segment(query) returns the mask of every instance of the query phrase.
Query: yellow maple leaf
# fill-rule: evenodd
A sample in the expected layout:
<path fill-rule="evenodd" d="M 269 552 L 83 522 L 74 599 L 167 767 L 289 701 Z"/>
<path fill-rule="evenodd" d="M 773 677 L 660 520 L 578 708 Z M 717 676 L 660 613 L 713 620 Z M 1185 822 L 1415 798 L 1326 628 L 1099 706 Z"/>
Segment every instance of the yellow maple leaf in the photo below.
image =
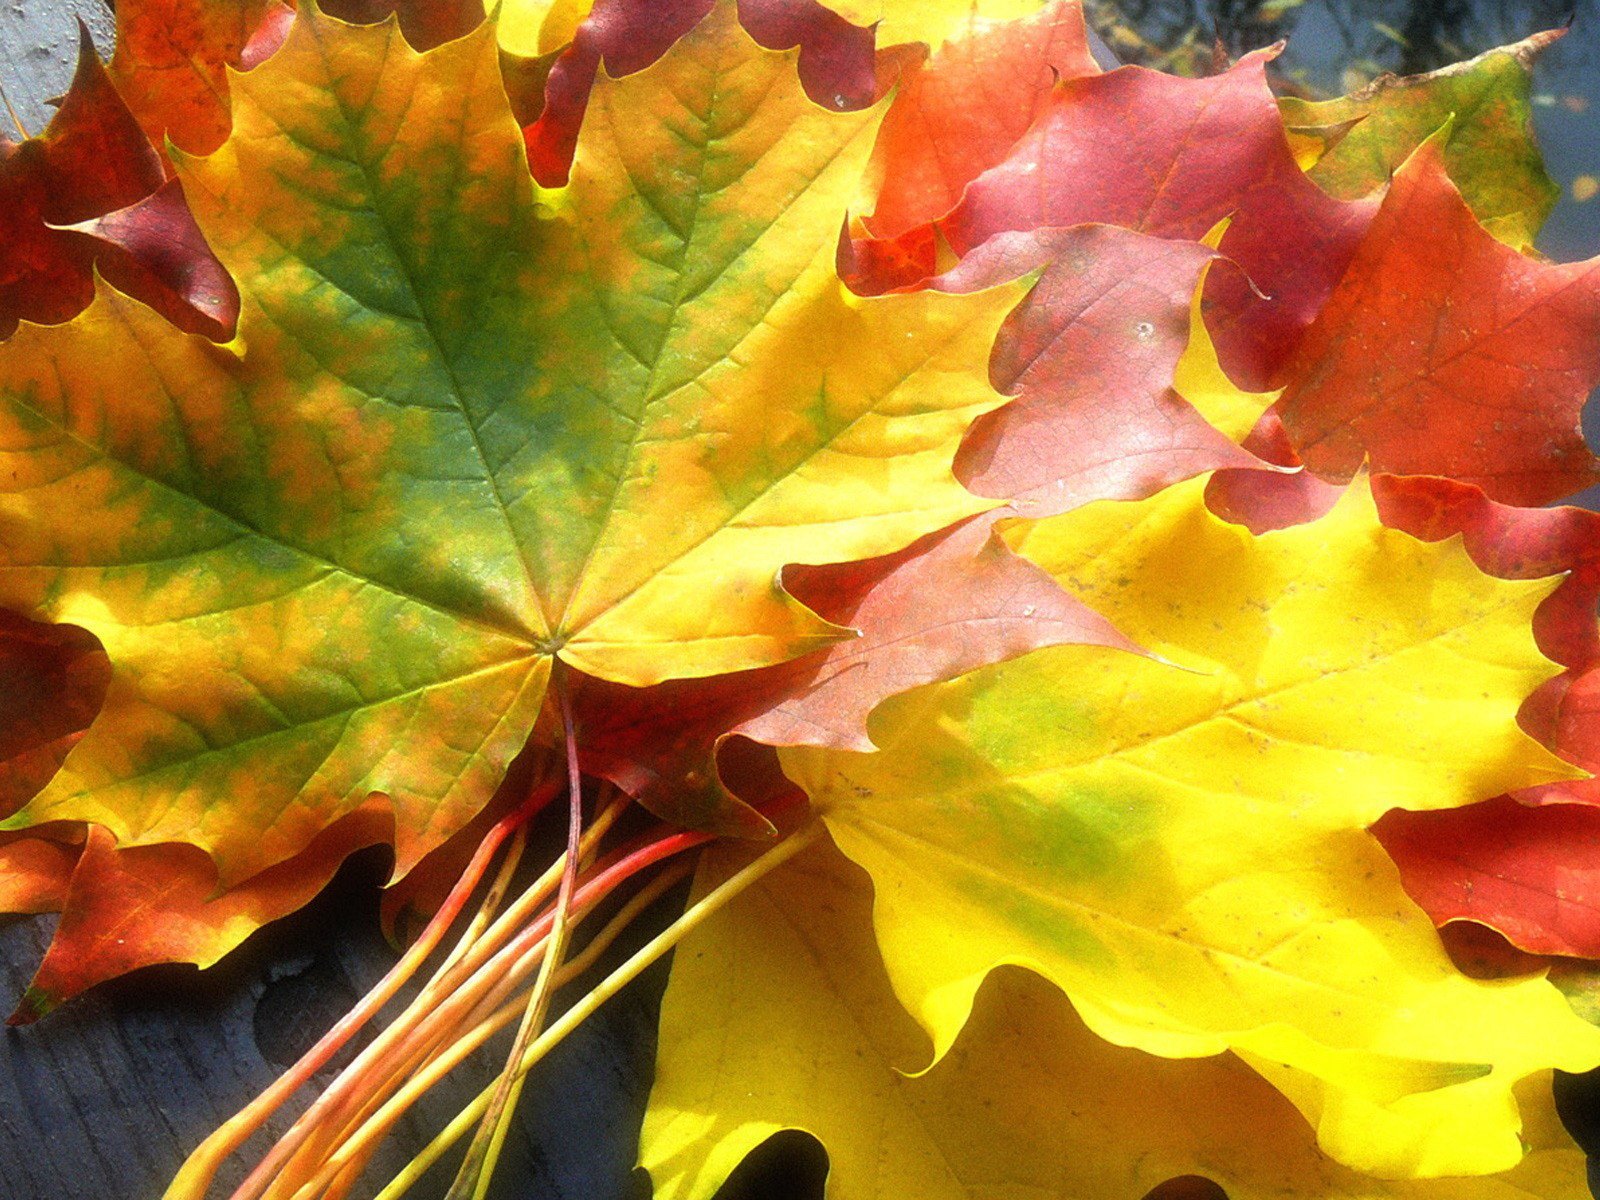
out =
<path fill-rule="evenodd" d="M 533 57 L 554 52 L 571 42 L 580 24 L 588 15 L 594 0 L 501 0 L 497 17 L 499 44 L 507 52 L 524 57 Z"/>
<path fill-rule="evenodd" d="M 810 794 L 841 849 L 874 877 L 877 933 L 896 992 L 945 1054 L 965 1022 L 980 983 L 1000 963 L 1025 964 L 1062 986 L 1094 1031 L 1117 1043 L 1182 1058 L 1233 1049 L 1294 1070 L 1291 1097 L 1318 1120 L 1323 1149 L 1347 1164 L 1389 1176 L 1479 1173 L 1507 1168 L 1522 1155 L 1512 1089 L 1517 1080 L 1549 1065 L 1581 1070 L 1600 1062 L 1600 1031 L 1577 1018 L 1543 979 L 1485 985 L 1457 973 L 1366 825 L 1390 807 L 1449 807 L 1575 772 L 1516 728 L 1519 701 L 1555 670 L 1534 647 L 1528 617 L 1555 581 L 1503 582 L 1480 574 L 1457 542 L 1426 544 L 1381 527 L 1363 486 L 1321 521 L 1258 538 L 1209 514 L 1200 478 L 1139 503 L 1105 504 L 1011 530 L 1017 546 L 1166 662 L 1086 647 L 1055 648 L 885 702 L 868 727 L 879 754 L 784 750 L 785 769 Z"/>
<path fill-rule="evenodd" d="M 1529 1155 L 1504 1175 L 1467 1179 L 1382 1181 L 1358 1175 L 1317 1150 L 1312 1129 L 1283 1097 L 1231 1054 L 1174 1062 L 1108 1043 L 1090 1033 L 1055 986 L 1013 967 L 995 972 L 980 990 L 971 1021 L 945 1057 L 925 1073 L 906 1074 L 928 1060 L 928 1039 L 899 1006 L 870 933 L 872 890 L 865 873 L 825 843 L 769 876 L 700 928 L 679 952 L 663 1004 L 657 1068 L 639 1151 L 660 1200 L 708 1200 L 747 1154 L 780 1129 L 802 1129 L 819 1138 L 830 1154 L 829 1195 L 837 1200 L 968 1200 L 993 1196 L 1138 1197 L 1171 1178 L 1197 1173 L 1216 1181 L 1236 1200 L 1585 1200 L 1583 1157 L 1553 1111 L 1548 1076 L 1534 1076 L 1519 1090 Z M 741 853 L 722 848 L 702 866 L 697 895 L 726 875 Z"/>
<path fill-rule="evenodd" d="M 1174 370 L 1173 389 L 1187 401 L 1212 425 L 1237 443 L 1243 443 L 1261 417 L 1282 391 L 1252 393 L 1239 388 L 1224 371 L 1202 314 L 1202 300 L 1206 279 L 1217 264 L 1207 264 L 1191 302 L 1189 340 Z"/>
<path fill-rule="evenodd" d="M 1028 16 L 1044 7 L 1045 0 L 821 0 L 823 5 L 857 26 L 876 25 L 877 45 L 884 46 L 920 41 L 935 50 L 948 39 L 959 35 L 977 21 L 1006 21 Z"/>

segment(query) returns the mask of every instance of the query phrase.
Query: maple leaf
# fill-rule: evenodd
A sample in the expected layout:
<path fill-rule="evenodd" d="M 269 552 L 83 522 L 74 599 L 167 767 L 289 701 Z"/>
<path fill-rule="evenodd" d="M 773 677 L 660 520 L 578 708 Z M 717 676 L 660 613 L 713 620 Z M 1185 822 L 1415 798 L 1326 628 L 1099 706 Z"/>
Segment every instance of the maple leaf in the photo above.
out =
<path fill-rule="evenodd" d="M 1370 501 L 1357 491 L 1321 522 L 1257 538 L 1208 514 L 1198 479 L 1136 504 L 1101 504 L 1019 529 L 1018 546 L 1167 663 L 1089 647 L 1046 650 L 884 702 L 871 719 L 877 754 L 783 749 L 785 770 L 807 791 L 842 850 L 874 877 L 877 934 L 895 990 L 944 1054 L 966 1019 L 981 980 L 1000 962 L 1025 963 L 1062 987 L 1094 1031 L 1118 1043 L 1177 1057 L 1240 1051 L 1317 1124 L 1323 1150 L 1353 1167 L 1378 1174 L 1429 1175 L 1504 1170 L 1521 1156 L 1508 1092 L 1517 1079 L 1550 1065 L 1589 1066 L 1600 1042 L 1542 979 L 1487 988 L 1456 973 L 1365 826 L 1391 807 L 1445 808 L 1572 772 L 1515 727 L 1521 697 L 1551 672 L 1526 630 L 1531 611 L 1552 585 L 1491 580 L 1451 543 L 1429 545 L 1380 527 Z"/>
<path fill-rule="evenodd" d="M 1037 287 L 1002 329 L 990 370 L 996 385 L 1018 398 L 975 422 L 957 457 L 956 473 L 976 494 L 1005 498 L 1028 516 L 1047 516 L 1099 499 L 1140 499 L 1176 482 L 1216 468 L 1261 465 L 1210 423 L 1178 389 L 1177 371 L 1195 340 L 1206 332 L 1190 302 L 1214 253 L 1199 243 L 1158 239 L 1106 224 L 995 236 L 973 251 L 934 286 L 966 289 L 1044 265 Z M 1200 395 L 1203 369 L 1183 382 Z"/>
<path fill-rule="evenodd" d="M 204 968 L 216 962 L 263 925 L 302 907 L 326 886 L 345 859 L 357 849 L 392 839 L 392 817 L 375 805 L 348 815 L 318 835 L 303 852 L 227 890 L 217 890 L 215 869 L 203 851 L 180 843 L 120 848 L 105 829 L 91 825 L 65 891 L 53 897 L 47 908 L 62 914 L 47 951 L 9 1024 L 22 1024 L 37 1019 L 93 985 L 135 969 L 157 963 L 182 962 Z"/>
<path fill-rule="evenodd" d="M 1386 814 L 1372 829 L 1398 866 L 1408 893 L 1440 926 L 1469 919 L 1495 929 L 1523 950 L 1547 954 L 1600 953 L 1600 937 L 1585 907 L 1594 864 L 1586 831 L 1593 819 L 1570 805 L 1600 803 L 1593 779 L 1571 779 L 1518 790 L 1517 801 L 1504 797 L 1463 808 L 1424 813 L 1397 811 Z M 1569 669 L 1531 695 L 1518 716 L 1524 729 L 1566 760 L 1591 771 L 1600 763 L 1594 697 L 1600 681 L 1595 669 L 1600 633 L 1593 616 L 1600 597 L 1600 516 L 1578 508 L 1524 509 L 1493 502 L 1475 485 L 1440 478 L 1376 476 L 1371 484 L 1383 524 L 1431 542 L 1457 537 L 1480 570 L 1505 579 L 1529 579 L 1561 575 L 1559 586 L 1533 612 L 1532 629 L 1542 653 Z M 1339 487 L 1257 471 L 1230 471 L 1223 490 L 1208 486 L 1207 500 L 1216 509 L 1219 499 L 1232 520 L 1244 518 L 1253 529 L 1281 528 L 1315 518 L 1338 500 Z"/>
<path fill-rule="evenodd" d="M 1543 977 L 1472 978 L 1452 966 L 1429 920 L 1487 919 L 1530 946 L 1580 948 L 1549 837 L 1590 815 L 1596 632 L 1592 529 L 1496 502 L 1538 499 L 1593 473 L 1572 437 L 1575 389 L 1594 373 L 1592 264 L 1552 269 L 1491 241 L 1473 208 L 1520 246 L 1539 218 L 1523 52 L 1283 114 L 1264 84 L 1269 51 L 1206 80 L 1097 74 L 1075 5 L 514 0 L 497 29 L 476 0 L 127 0 L 114 74 L 171 152 L 176 178 L 61 234 L 209 296 L 215 339 L 188 337 L 114 286 L 0 348 L 0 602 L 66 627 L 0 626 L 0 670 L 30 708 L 0 748 L 2 900 L 61 911 L 21 1017 L 154 960 L 207 962 L 308 898 L 355 847 L 393 839 L 405 884 L 385 907 L 440 906 L 384 983 L 257 1103 L 196 1151 L 171 1196 L 202 1193 L 218 1163 L 382 1005 L 446 932 L 504 847 L 483 906 L 433 981 L 296 1124 L 240 1193 L 337 1194 L 411 1095 L 524 1005 L 513 1050 L 451 1198 L 491 1171 L 519 1076 L 613 980 L 540 1032 L 574 925 L 621 883 L 710 835 L 674 830 L 603 842 L 628 797 L 607 785 L 585 833 L 582 772 L 699 829 L 804 828 L 752 865 L 780 863 L 822 835 L 785 770 L 809 792 L 836 850 L 769 877 L 741 899 L 673 993 L 711 1010 L 669 1045 L 646 1153 L 666 1190 L 704 1195 L 763 1130 L 805 1124 L 834 1142 L 851 1188 L 867 1168 L 839 1114 L 747 1094 L 757 1046 L 698 1067 L 717 1038 L 767 1037 L 774 1060 L 825 1063 L 898 1160 L 862 1194 L 970 1194 L 991 1181 L 1157 1186 L 1198 1167 L 1244 1195 L 1567 1195 L 1577 1162 L 1536 1093 L 1549 1068 L 1600 1063 L 1600 1040 Z M 557 740 L 573 780 L 561 867 L 495 915 L 526 838 L 521 823 L 554 792 Z M 1468 249 L 1464 279 L 1409 285 L 1402 265 L 1428 218 Z M 1011 1129 L 985 1141 L 972 1079 L 1028 1064 Z M 1533 294 L 1552 345 L 1498 344 L 1472 313 Z M 1166 1082 L 1173 1139 L 1142 1154 L 1127 1091 Z M 1424 446 L 1400 445 L 1438 373 L 1457 400 Z M 700 900 L 648 950 L 705 919 L 740 851 L 713 853 Z M 1414 152 L 1381 202 L 1362 198 L 1463 97 L 1488 101 Z M 1502 1171 L 1520 1158 L 1519 1106 L 1540 1151 L 1502 1179 L 1455 1186 L 1410 1177 Z M 1346 487 L 1362 457 L 1459 480 L 1383 478 Z M 1427 356 L 1452 313 L 1469 313 L 1459 363 Z M 1257 528 L 1332 508 L 1315 523 L 1260 537 L 1211 515 L 1228 506 Z M 1508 431 L 1462 413 L 1513 398 Z"/>
<path fill-rule="evenodd" d="M 1296 344 L 1335 286 L 1372 216 L 1371 201 L 1336 201 L 1308 180 L 1293 159 L 1264 71 L 1274 52 L 1255 52 L 1218 77 L 1198 80 L 1177 79 L 1136 67 L 1061 82 L 1046 108 L 1004 160 L 972 181 L 955 210 L 938 227 L 958 254 L 1001 232 L 1099 221 L 1158 236 L 1199 240 L 1223 218 L 1233 217 L 1219 250 L 1244 271 L 1217 273 L 1211 281 L 1208 314 L 1226 368 L 1247 388 L 1272 385 Z"/>
<path fill-rule="evenodd" d="M 238 316 L 239 296 L 232 280 L 204 241 L 176 180 L 170 180 L 142 199 L 126 207 L 63 228 L 92 238 L 96 244 L 96 269 L 118 289 L 150 305 L 180 328 L 220 342 L 232 338 Z"/>
<path fill-rule="evenodd" d="M 359 847 L 392 839 L 391 821 L 384 813 L 362 810 L 339 822 L 293 859 L 219 894 L 215 868 L 200 850 L 179 844 L 119 849 L 103 829 L 64 824 L 0 836 L 0 912 L 62 914 L 48 950 L 11 1024 L 33 1020 L 90 986 L 139 966 L 176 961 L 210 965 L 264 924 L 301 907 L 326 884 L 345 857 Z M 111 674 L 110 663 L 96 639 L 73 625 L 39 625 L 0 609 L 0 810 L 9 812 L 32 796 L 56 771 L 100 709 Z"/>
<path fill-rule="evenodd" d="M 1416 147 L 1450 122 L 1443 158 L 1446 169 L 1479 221 L 1499 239 L 1519 249 L 1528 249 L 1561 192 L 1549 176 L 1532 135 L 1531 74 L 1535 60 L 1565 32 L 1558 30 L 1539 34 L 1437 71 L 1410 77 L 1382 76 L 1355 94 L 1317 103 L 1287 96 L 1278 102 L 1286 126 L 1307 136 L 1338 130 L 1307 174 L 1334 197 L 1353 200 L 1381 188 Z"/>
<path fill-rule="evenodd" d="M 1600 597 L 1600 515 L 1578 508 L 1525 509 L 1496 503 L 1471 484 L 1434 478 L 1377 476 L 1372 484 L 1383 523 L 1430 541 L 1460 536 L 1464 548 L 1483 571 L 1505 579 L 1530 579 L 1559 574 L 1561 583 L 1534 612 L 1532 630 L 1543 654 L 1568 669 L 1530 696 L 1518 716 L 1524 728 L 1563 758 L 1589 771 L 1600 762 L 1592 697 L 1600 683 L 1600 631 L 1594 616 Z M 1523 803 L 1600 802 L 1600 793 L 1592 779 L 1567 779 L 1516 792 Z"/>
<path fill-rule="evenodd" d="M 396 950 L 404 950 L 417 931 L 435 917 L 490 832 L 528 796 L 547 788 L 547 781 L 559 772 L 560 765 L 536 739 L 512 762 L 494 796 L 480 811 L 400 879 L 390 880 L 380 898 L 379 918 L 384 936 Z M 573 680 L 574 702 L 594 682 L 581 678 Z"/>
<path fill-rule="evenodd" d="M 892 240 L 951 212 L 969 183 L 1000 162 L 1048 104 L 1055 82 L 1100 72 L 1090 52 L 1081 5 L 1059 0 L 1020 20 L 972 22 L 971 26 L 905 73 L 881 129 L 870 167 L 875 205 L 865 224 L 875 238 Z"/>
<path fill-rule="evenodd" d="M 241 67 L 243 51 L 263 19 L 283 7 L 278 0 L 123 0 L 115 6 L 117 24 L 114 53 L 109 70 L 117 89 L 155 145 L 163 147 L 168 139 L 189 153 L 210 153 L 227 135 L 229 127 L 229 86 L 227 67 Z"/>
<path fill-rule="evenodd" d="M 62 322 L 82 310 L 92 298 L 94 270 L 187 330 L 226 338 L 238 305 L 232 286 L 196 230 L 173 185 L 164 189 L 161 161 L 106 74 L 82 25 L 77 68 L 66 96 L 43 134 L 16 144 L 0 136 L 0 247 L 0 337 L 10 336 L 19 319 L 35 322 Z"/>
<path fill-rule="evenodd" d="M 1542 954 L 1600 955 L 1600 929 L 1590 912 L 1594 869 L 1591 807 L 1600 797 L 1592 778 L 1546 784 L 1465 808 L 1426 814 L 1390 812 L 1373 829 L 1399 867 L 1408 893 L 1441 925 L 1468 919 L 1492 927 L 1524 951 Z M 1497 504 L 1472 485 L 1439 479 L 1378 477 L 1373 485 L 1384 523 L 1432 541 L 1457 536 L 1481 569 L 1504 578 L 1530 578 L 1562 572 L 1562 583 L 1535 611 L 1532 628 L 1545 655 L 1569 668 L 1530 697 L 1520 715 L 1523 727 L 1567 760 L 1592 771 L 1598 762 L 1594 709 L 1600 629 L 1594 619 L 1600 581 L 1600 515 L 1574 508 L 1531 510 Z"/>
<path fill-rule="evenodd" d="M 1538 505 L 1578 490 L 1596 479 L 1596 460 L 1584 444 L 1577 418 L 1584 400 L 1600 380 L 1600 259 L 1570 265 L 1540 262 L 1504 245 L 1483 230 L 1447 176 L 1438 139 L 1429 139 L 1401 167 L 1345 275 L 1299 347 L 1277 410 L 1296 452 L 1312 471 L 1342 480 L 1366 460 L 1379 472 L 1440 475 L 1479 484 L 1494 500 Z"/>
<path fill-rule="evenodd" d="M 829 1194 L 844 1200 L 957 1200 L 991 1195 L 1140 1196 L 1171 1178 L 1199 1173 L 1221 1184 L 1231 1200 L 1528 1200 L 1579 1200 L 1584 1197 L 1582 1152 L 1570 1142 L 1553 1110 L 1547 1080 L 1537 1076 L 1518 1089 L 1529 1155 L 1505 1175 L 1469 1179 L 1385 1181 L 1358 1175 L 1320 1153 L 1301 1115 L 1232 1055 L 1173 1062 L 1114 1045 L 1090 1034 L 1057 990 L 1029 972 L 1002 967 L 979 990 L 971 1020 L 945 1057 L 926 1071 L 928 1039 L 900 1007 L 870 933 L 873 893 L 864 872 L 826 844 L 771 874 L 713 918 L 678 955 L 663 1003 L 656 1074 L 641 1140 L 640 1163 L 650 1171 L 658 1200 L 708 1200 L 741 1160 L 774 1132 L 797 1127 L 818 1137 L 830 1153 Z M 741 854 L 729 846 L 706 856 L 695 894 L 724 878 Z"/>
<path fill-rule="evenodd" d="M 393 26 L 348 27 L 305 6 L 282 50 L 233 82 L 234 134 L 211 158 L 178 160 L 191 207 L 244 295 L 237 349 L 192 343 L 110 290 L 67 326 L 20 330 L 0 364 L 8 433 L 8 604 L 94 631 L 116 668 L 105 708 L 57 776 L 8 827 L 79 818 L 107 826 L 124 846 L 179 840 L 206 848 L 229 886 L 299 851 L 330 822 L 382 792 L 394 807 L 400 874 L 483 804 L 534 722 L 552 659 L 629 685 L 763 666 L 847 637 L 772 585 L 780 565 L 880 555 L 989 505 L 959 488 L 949 464 L 966 424 L 1003 400 L 983 378 L 989 347 L 1021 284 L 975 294 L 854 298 L 833 274 L 834 243 L 879 114 L 829 114 L 804 98 L 790 55 L 760 50 L 721 6 L 652 70 L 595 86 L 571 187 L 536 206 L 489 29 L 418 56 Z"/>
<path fill-rule="evenodd" d="M 1408 893 L 1439 924 L 1468 919 L 1489 926 L 1522 950 L 1536 954 L 1600 957 L 1600 861 L 1592 850 L 1600 841 L 1600 810 L 1589 804 L 1554 804 L 1531 807 L 1506 797 L 1443 813 L 1390 813 L 1373 830 L 1399 867 Z"/>
<path fill-rule="evenodd" d="M 229 70 L 252 70 L 280 48 L 293 20 L 297 0 L 124 0 L 115 7 L 117 22 L 111 77 L 155 145 L 164 147 L 168 139 L 190 154 L 210 154 L 227 137 L 231 126 Z M 353 24 L 372 24 L 395 16 L 411 47 L 427 50 L 469 33 L 484 20 L 483 0 L 325 0 L 319 7 L 330 15 Z"/>

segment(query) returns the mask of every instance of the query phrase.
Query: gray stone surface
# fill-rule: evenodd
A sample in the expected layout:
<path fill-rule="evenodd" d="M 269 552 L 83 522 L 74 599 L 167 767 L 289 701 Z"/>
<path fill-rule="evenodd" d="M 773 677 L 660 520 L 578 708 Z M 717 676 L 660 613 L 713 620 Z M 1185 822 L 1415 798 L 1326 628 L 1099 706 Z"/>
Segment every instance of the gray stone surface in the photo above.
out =
<path fill-rule="evenodd" d="M 102 57 L 109 58 L 114 42 L 114 18 L 106 0 L 0 0 L 0 87 L 27 132 L 35 135 L 47 124 L 53 111 L 50 101 L 60 96 L 69 84 L 77 54 L 78 38 L 77 20 L 81 18 L 89 28 Z M 8 133 L 15 136 L 10 117 L 0 112 Z"/>

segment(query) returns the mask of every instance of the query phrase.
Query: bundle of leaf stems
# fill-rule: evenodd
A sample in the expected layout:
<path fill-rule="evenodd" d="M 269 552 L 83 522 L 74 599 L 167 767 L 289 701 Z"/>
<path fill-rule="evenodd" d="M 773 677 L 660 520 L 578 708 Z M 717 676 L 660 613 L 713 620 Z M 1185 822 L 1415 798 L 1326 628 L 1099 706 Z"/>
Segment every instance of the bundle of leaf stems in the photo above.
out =
<path fill-rule="evenodd" d="M 446 1200 L 482 1200 L 490 1183 L 526 1074 L 574 1028 L 735 896 L 815 840 L 816 825 L 788 835 L 696 903 L 545 1027 L 553 991 L 587 971 L 637 917 L 693 871 L 692 851 L 713 835 L 659 828 L 600 854 L 601 844 L 633 801 L 608 787 L 602 789 L 593 820 L 583 823 L 583 790 L 567 688 L 556 685 L 566 748 L 566 778 L 539 778 L 519 805 L 490 828 L 436 913 L 391 970 L 291 1068 L 192 1152 L 163 1200 L 203 1200 L 223 1164 L 393 999 L 439 949 L 486 877 L 490 879 L 471 918 L 415 997 L 343 1070 L 257 1164 L 229 1200 L 343 1200 L 359 1181 L 388 1131 L 423 1095 L 494 1036 L 518 1022 L 505 1069 L 378 1194 L 378 1200 L 398 1200 L 477 1123 Z M 566 850 L 508 906 L 506 900 L 527 847 L 529 822 L 562 792 L 564 783 L 569 807 Z M 580 953 L 566 957 L 570 934 L 622 885 L 659 867 L 586 943 Z M 796 798 L 778 802 L 765 815 L 793 822 Z"/>

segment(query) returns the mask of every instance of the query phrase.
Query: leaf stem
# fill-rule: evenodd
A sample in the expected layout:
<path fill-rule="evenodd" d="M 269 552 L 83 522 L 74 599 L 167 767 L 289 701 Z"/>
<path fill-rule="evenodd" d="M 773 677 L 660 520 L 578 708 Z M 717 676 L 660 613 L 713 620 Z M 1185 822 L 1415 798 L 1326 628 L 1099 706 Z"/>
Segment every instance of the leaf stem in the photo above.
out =
<path fill-rule="evenodd" d="M 508 1058 L 493 1095 L 445 1200 L 484 1200 L 509 1127 L 509 1121 L 520 1098 L 524 1076 L 515 1072 L 516 1065 L 544 1024 L 553 991 L 553 980 L 565 954 L 570 934 L 569 917 L 578 876 L 582 827 L 581 772 L 571 703 L 564 664 L 556 660 L 552 681 L 562 719 L 569 788 L 569 823 L 565 865 L 554 910 L 551 931 L 544 946 L 540 966 Z"/>
<path fill-rule="evenodd" d="M 246 1107 L 218 1128 L 189 1156 L 163 1196 L 163 1200 L 202 1200 L 222 1163 L 296 1091 L 320 1069 L 386 1004 L 434 951 L 464 907 L 502 843 L 556 795 L 557 783 L 541 780 L 518 807 L 494 825 L 478 847 L 468 865 L 420 936 L 371 991 L 288 1070 Z"/>
<path fill-rule="evenodd" d="M 399 1110 L 408 1109 L 452 1070 L 525 1011 L 525 1002 L 519 998 L 511 1001 L 478 1022 L 452 1043 L 434 1047 L 426 1058 L 415 1063 L 403 1074 L 404 1092 L 394 1102 Z M 692 873 L 694 862 L 685 859 L 665 868 L 630 898 L 582 950 L 560 969 L 555 984 L 563 986 L 589 969 L 598 958 L 643 911 Z M 322 1194 L 322 1200 L 343 1200 L 379 1148 L 381 1138 L 370 1138 Z M 378 1105 L 374 1100 L 362 1117 L 365 1122 Z"/>
<path fill-rule="evenodd" d="M 465 1013 L 471 1013 L 484 992 L 500 983 L 506 961 L 515 962 L 526 950 L 525 942 L 542 940 L 548 928 L 548 916 L 514 939 L 515 954 L 495 953 L 494 943 L 513 935 L 512 921 L 522 919 L 551 893 L 565 868 L 566 855 L 558 858 L 478 940 L 467 946 L 448 969 L 441 968 L 406 1009 L 368 1045 L 284 1135 L 238 1189 L 230 1200 L 272 1200 L 291 1194 L 302 1171 L 313 1172 L 344 1133 L 349 1120 L 357 1120 L 366 1107 L 361 1098 L 384 1091 L 383 1078 L 449 1029 Z M 627 805 L 621 798 L 606 808 L 584 837 L 591 848 Z"/>
<path fill-rule="evenodd" d="M 464 956 L 483 934 L 498 912 L 509 889 L 526 847 L 527 837 L 527 825 L 519 827 L 492 881 L 471 921 L 431 978 L 435 979 L 448 972 Z"/>
<path fill-rule="evenodd" d="M 627 848 L 597 865 L 593 877 L 579 888 L 576 898 L 576 908 L 586 910 L 628 879 L 658 862 L 711 840 L 712 834 L 683 832 L 664 837 L 636 849 Z M 310 1182 L 292 1193 L 295 1197 L 312 1196 L 336 1179 L 356 1143 L 381 1137 L 410 1104 L 397 1095 L 380 1109 Z M 474 976 L 479 979 L 499 976 L 503 960 L 518 962 L 524 973 L 533 959 L 539 943 L 549 932 L 550 914 L 545 915 Z M 463 1009 L 453 994 L 441 1007 L 436 1018 L 454 1023 Z M 461 1060 L 458 1056 L 451 1059 L 448 1069 Z M 473 1115 L 474 1120 L 482 1113 L 480 1108 Z"/>
<path fill-rule="evenodd" d="M 783 840 L 691 906 L 675 922 L 643 947 L 568 1010 L 529 1046 L 515 1069 L 524 1076 L 553 1048 L 604 1003 L 675 946 L 694 929 L 753 884 L 815 842 L 823 833 L 820 823 L 812 823 Z M 493 1085 L 479 1094 L 419 1155 L 378 1194 L 375 1200 L 399 1200 L 487 1109 L 494 1091 Z M 363 1138 L 380 1137 L 404 1110 L 380 1112 L 373 1123 L 375 1130 Z M 360 1146 L 354 1142 L 330 1160 L 330 1178 L 337 1177 L 341 1156 L 354 1157 Z"/>
<path fill-rule="evenodd" d="M 519 943 L 512 951 L 496 950 L 496 943 L 510 935 L 503 918 L 489 934 L 468 945 L 467 934 L 417 997 L 382 1036 L 383 1046 L 372 1046 L 347 1072 L 361 1079 L 336 1080 L 334 1086 L 344 1089 L 345 1100 L 317 1121 L 326 1131 L 298 1153 L 300 1158 L 316 1162 L 411 1073 L 461 1019 L 459 1015 L 470 1000 L 465 1019 L 470 1022 L 486 1003 L 498 1004 L 533 966 L 521 964 L 531 954 L 535 964 L 543 953 L 538 945 L 526 952 Z M 605 803 L 580 842 L 579 862 L 587 869 L 595 847 L 632 801 L 620 793 Z M 564 869 L 565 857 L 559 859 L 517 900 L 517 907 L 525 910 L 549 894 Z M 351 1104 L 359 1097 L 360 1107 L 352 1112 Z M 533 933 L 538 938 L 543 925 L 535 925 Z"/>
<path fill-rule="evenodd" d="M 528 825 L 524 824 L 517 829 L 492 881 L 471 921 L 444 960 L 436 969 L 430 982 L 437 980 L 451 969 L 481 936 L 499 910 L 526 848 Z M 357 1170 L 349 1171 L 328 1191 L 329 1200 L 337 1200 L 348 1192 L 361 1173 Z M 338 1127 L 326 1130 L 330 1135 L 338 1132 L 345 1105 L 327 1125 Z M 369 1099 L 356 1119 L 363 1118 L 374 1102 Z"/>

